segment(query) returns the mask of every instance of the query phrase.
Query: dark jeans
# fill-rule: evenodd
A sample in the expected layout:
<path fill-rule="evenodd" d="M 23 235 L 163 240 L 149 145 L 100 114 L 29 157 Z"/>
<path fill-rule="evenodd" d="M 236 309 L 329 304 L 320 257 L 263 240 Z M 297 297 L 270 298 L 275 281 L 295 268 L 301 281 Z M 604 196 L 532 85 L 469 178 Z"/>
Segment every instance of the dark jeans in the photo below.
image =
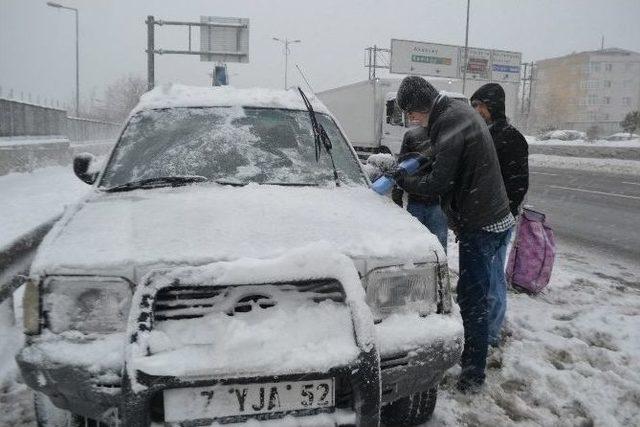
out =
<path fill-rule="evenodd" d="M 430 232 L 436 236 L 443 247 L 446 255 L 447 251 L 447 242 L 448 226 L 447 219 L 439 204 L 438 203 L 428 204 L 410 201 L 407 206 L 407 211 L 413 216 L 418 219 L 421 223 L 427 227 Z"/>
<path fill-rule="evenodd" d="M 460 307 L 464 328 L 465 343 L 461 361 L 462 371 L 460 380 L 475 384 L 483 384 L 485 377 L 485 370 L 488 345 L 488 295 L 490 287 L 492 262 L 498 251 L 508 237 L 508 231 L 495 233 L 480 230 L 459 233 L 459 278 L 457 286 L 457 300 Z"/>
<path fill-rule="evenodd" d="M 505 316 L 507 307 L 507 283 L 505 273 L 505 267 L 508 243 L 510 239 L 513 229 L 508 229 L 506 238 L 503 243 L 499 248 L 493 260 L 491 270 L 491 282 L 488 297 L 488 333 L 489 345 L 500 345 L 501 331 Z"/>

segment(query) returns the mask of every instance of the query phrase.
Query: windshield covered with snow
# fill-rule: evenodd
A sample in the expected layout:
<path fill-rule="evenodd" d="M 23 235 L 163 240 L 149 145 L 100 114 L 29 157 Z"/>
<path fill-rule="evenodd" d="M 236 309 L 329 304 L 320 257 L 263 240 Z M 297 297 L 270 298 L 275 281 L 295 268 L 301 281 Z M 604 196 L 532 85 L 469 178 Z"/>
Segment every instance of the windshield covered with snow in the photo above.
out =
<path fill-rule="evenodd" d="M 131 118 L 109 162 L 100 186 L 109 188 L 135 181 L 170 176 L 200 176 L 212 181 L 234 184 L 259 183 L 299 185 L 326 185 L 335 183 L 330 156 L 323 150 L 316 162 L 314 140 L 309 115 L 306 111 L 264 108 L 218 107 L 188 108 L 184 107 L 142 111 Z M 366 185 L 362 170 L 344 138 L 332 119 L 325 115 L 317 114 L 318 119 L 331 139 L 333 147 L 332 153 L 341 183 L 349 185 Z"/>

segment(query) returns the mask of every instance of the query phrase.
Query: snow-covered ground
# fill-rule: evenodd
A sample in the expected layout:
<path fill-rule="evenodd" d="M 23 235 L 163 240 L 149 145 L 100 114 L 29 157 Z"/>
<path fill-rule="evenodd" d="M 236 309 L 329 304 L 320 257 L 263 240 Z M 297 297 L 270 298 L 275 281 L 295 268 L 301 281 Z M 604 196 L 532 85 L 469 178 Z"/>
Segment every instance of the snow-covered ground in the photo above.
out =
<path fill-rule="evenodd" d="M 453 390 L 459 368 L 450 370 L 444 379 L 434 417 L 426 426 L 480 425 L 485 426 L 511 425 L 574 426 L 640 426 L 640 279 L 640 266 L 627 264 L 605 253 L 586 253 L 584 249 L 560 243 L 550 287 L 540 296 L 510 293 L 506 327 L 506 340 L 501 349 L 489 356 L 487 385 L 480 395 L 473 397 L 463 396 Z M 450 246 L 450 266 L 457 268 L 455 246 Z"/>
<path fill-rule="evenodd" d="M 530 166 L 560 168 L 576 170 L 583 170 L 599 172 L 628 174 L 631 175 L 640 175 L 640 161 L 634 160 L 591 158 L 574 157 L 539 154 L 530 154 L 529 161 Z"/>
<path fill-rule="evenodd" d="M 64 205 L 74 202 L 90 188 L 87 184 L 83 183 L 74 175 L 71 166 L 53 166 L 35 170 L 29 173 L 12 173 L 0 177 L 0 193 L 2 201 L 0 228 L 0 247 L 7 245 L 20 236 L 62 212 Z"/>
<path fill-rule="evenodd" d="M 551 146 L 549 145 L 568 146 L 609 147 L 640 147 L 640 139 L 635 134 L 632 139 L 627 139 L 612 141 L 602 139 L 591 141 L 581 139 L 571 140 L 550 139 L 548 140 L 539 140 L 534 136 L 524 136 L 529 144 Z"/>
<path fill-rule="evenodd" d="M 604 253 L 586 253 L 583 249 L 560 243 L 557 260 L 550 287 L 540 296 L 510 293 L 506 327 L 507 335 L 503 347 L 490 356 L 487 385 L 479 395 L 470 397 L 456 393 L 454 386 L 459 367 L 448 372 L 442 383 L 434 418 L 424 426 L 488 426 L 507 425 L 530 426 L 534 425 L 555 426 L 640 426 L 640 266 L 626 264 Z M 8 311 L 5 303 L 1 310 L 0 337 L 3 345 L 0 349 L 0 401 L 1 407 L 0 426 L 34 426 L 29 390 L 19 381 L 12 355 L 20 345 L 21 337 L 15 327 L 8 327 Z M 451 264 L 454 269 L 457 262 L 455 243 L 450 243 Z"/>

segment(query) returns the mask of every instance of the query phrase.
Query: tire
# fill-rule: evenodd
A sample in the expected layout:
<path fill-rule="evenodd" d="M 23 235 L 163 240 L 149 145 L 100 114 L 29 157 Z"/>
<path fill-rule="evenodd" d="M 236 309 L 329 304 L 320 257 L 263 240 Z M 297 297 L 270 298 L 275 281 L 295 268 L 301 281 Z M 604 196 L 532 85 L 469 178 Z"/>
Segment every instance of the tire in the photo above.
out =
<path fill-rule="evenodd" d="M 381 420 L 384 425 L 389 427 L 414 426 L 421 424 L 429 420 L 435 409 L 437 397 L 437 387 L 399 399 L 381 408 Z"/>
<path fill-rule="evenodd" d="M 73 426 L 72 418 L 72 414 L 68 411 L 56 407 L 44 393 L 38 392 L 34 392 L 34 404 L 37 427 L 66 427 Z"/>

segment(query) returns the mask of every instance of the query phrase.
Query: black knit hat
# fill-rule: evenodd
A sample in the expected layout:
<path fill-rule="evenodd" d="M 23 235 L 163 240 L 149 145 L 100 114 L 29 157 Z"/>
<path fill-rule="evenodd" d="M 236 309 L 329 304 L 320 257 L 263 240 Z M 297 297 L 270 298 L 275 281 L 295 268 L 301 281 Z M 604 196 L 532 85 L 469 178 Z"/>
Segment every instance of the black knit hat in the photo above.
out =
<path fill-rule="evenodd" d="M 426 112 L 430 111 L 435 100 L 439 94 L 438 90 L 423 78 L 418 76 L 408 76 L 403 79 L 397 92 L 397 104 L 405 112 L 419 111 Z"/>
<path fill-rule="evenodd" d="M 498 83 L 489 83 L 482 86 L 471 96 L 470 101 L 478 100 L 484 103 L 491 114 L 493 120 L 495 121 L 505 117 L 505 93 L 503 88 Z"/>

